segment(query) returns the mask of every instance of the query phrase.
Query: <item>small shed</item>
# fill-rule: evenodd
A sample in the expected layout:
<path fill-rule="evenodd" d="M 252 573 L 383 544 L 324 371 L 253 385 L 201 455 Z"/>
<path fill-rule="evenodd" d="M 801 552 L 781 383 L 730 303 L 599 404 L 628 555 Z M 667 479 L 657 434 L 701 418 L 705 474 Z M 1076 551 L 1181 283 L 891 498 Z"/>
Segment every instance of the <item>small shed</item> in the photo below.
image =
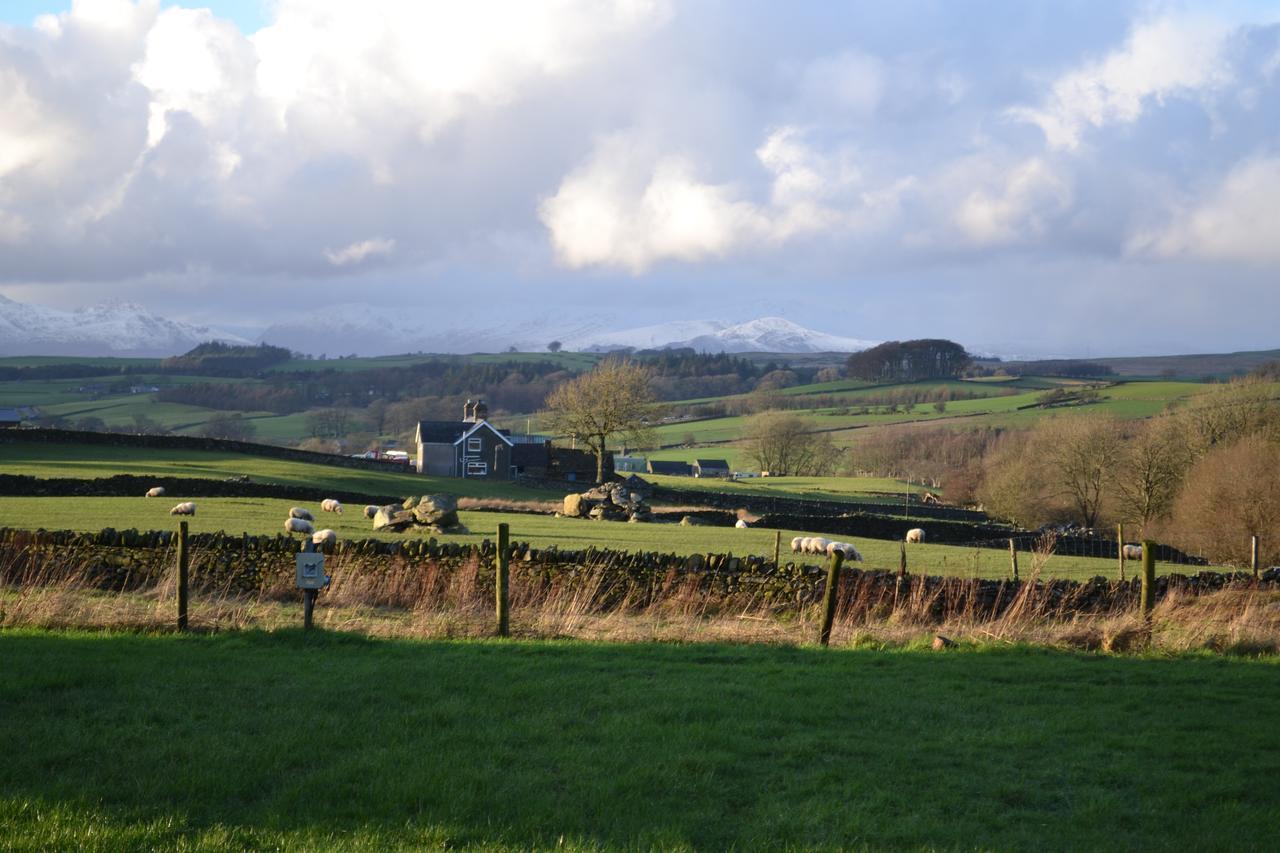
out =
<path fill-rule="evenodd" d="M 665 461 L 649 460 L 647 473 L 660 475 L 683 476 L 692 476 L 693 470 L 689 463 L 681 461 Z"/>
<path fill-rule="evenodd" d="M 642 456 L 631 456 L 616 454 L 614 456 L 614 471 L 620 473 L 638 473 L 647 471 L 647 459 Z"/>
<path fill-rule="evenodd" d="M 730 474 L 730 469 L 726 460 L 718 459 L 696 459 L 693 465 L 693 473 L 695 477 L 703 478 L 708 477 L 728 477 Z"/>

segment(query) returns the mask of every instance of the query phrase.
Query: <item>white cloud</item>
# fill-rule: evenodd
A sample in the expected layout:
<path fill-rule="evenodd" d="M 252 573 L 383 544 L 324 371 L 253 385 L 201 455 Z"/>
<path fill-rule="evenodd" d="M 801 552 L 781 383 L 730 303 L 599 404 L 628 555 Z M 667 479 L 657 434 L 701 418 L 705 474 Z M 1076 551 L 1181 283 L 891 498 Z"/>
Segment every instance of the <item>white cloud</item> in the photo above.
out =
<path fill-rule="evenodd" d="M 885 63 L 877 57 L 860 51 L 850 50 L 831 56 L 821 57 L 807 64 L 799 82 L 799 95 L 827 109 L 838 112 L 840 117 L 865 117 L 871 114 L 879 104 L 884 93 L 886 72 Z"/>
<path fill-rule="evenodd" d="M 1188 256 L 1221 260 L 1266 263 L 1280 262 L 1280 209 L 1275 202 L 1280 196 L 1280 157 L 1257 157 L 1245 161 L 1236 166 L 1215 189 L 1202 200 L 1176 215 L 1166 229 L 1139 235 L 1130 243 L 1130 250 L 1138 255 L 1148 253 L 1165 256 Z"/>
<path fill-rule="evenodd" d="M 1031 158 L 1015 166 L 989 186 L 976 188 L 967 194 L 957 208 L 954 219 L 955 224 L 967 240 L 979 246 L 1008 244 L 1043 235 L 1049 218 L 1065 210 L 1071 202 L 1072 192 L 1069 183 L 1040 158 Z"/>
<path fill-rule="evenodd" d="M 372 257 L 385 256 L 394 251 L 396 244 L 394 239 L 378 237 L 353 243 L 339 250 L 326 249 L 322 252 L 327 261 L 334 266 L 345 266 L 358 264 Z"/>
<path fill-rule="evenodd" d="M 1230 30 L 1220 22 L 1206 18 L 1165 18 L 1138 25 L 1131 33 L 1124 47 L 1057 78 L 1043 104 L 1037 107 L 1014 107 L 1007 112 L 1011 117 L 1038 125 L 1053 148 L 1077 148 L 1087 127 L 1100 128 L 1110 124 L 1135 122 L 1142 114 L 1147 102 L 1191 94 L 1225 85 L 1232 77 L 1223 53 Z"/>

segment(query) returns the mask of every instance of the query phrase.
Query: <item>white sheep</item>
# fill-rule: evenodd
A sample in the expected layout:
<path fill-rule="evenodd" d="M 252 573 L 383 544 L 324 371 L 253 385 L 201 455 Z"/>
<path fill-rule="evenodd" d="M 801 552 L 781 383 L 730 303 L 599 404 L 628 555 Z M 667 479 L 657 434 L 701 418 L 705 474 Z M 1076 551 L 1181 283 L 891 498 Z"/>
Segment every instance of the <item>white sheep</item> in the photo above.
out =
<path fill-rule="evenodd" d="M 308 535 L 315 533 L 313 523 L 306 520 L 298 518 L 290 517 L 284 523 L 284 531 L 287 533 L 298 533 Z"/>
<path fill-rule="evenodd" d="M 366 519 L 373 519 L 376 515 L 379 509 L 379 507 L 375 505 L 366 505 L 363 512 Z"/>
<path fill-rule="evenodd" d="M 741 529 L 745 529 L 749 527 L 748 523 L 743 519 L 738 519 L 735 524 L 735 528 Z"/>
<path fill-rule="evenodd" d="M 1123 549 L 1123 557 L 1127 560 L 1141 560 L 1143 557 L 1143 549 L 1141 545 L 1124 544 Z"/>
<path fill-rule="evenodd" d="M 791 549 L 792 553 L 800 553 L 803 549 L 804 537 L 796 536 L 791 541 Z"/>
<path fill-rule="evenodd" d="M 289 512 L 289 517 L 310 521 L 314 521 L 314 516 L 309 510 L 299 507 L 292 507 Z"/>
<path fill-rule="evenodd" d="M 331 529 L 323 529 L 314 532 L 312 536 L 312 542 L 316 545 L 322 546 L 335 544 L 337 540 L 337 535 L 335 531 Z"/>
<path fill-rule="evenodd" d="M 833 541 L 822 537 L 814 537 L 810 542 L 810 553 L 817 554 L 826 554 L 828 545 Z"/>
<path fill-rule="evenodd" d="M 340 502 L 335 499 L 324 499 L 321 503 L 321 507 L 322 511 L 341 514 L 343 510 Z"/>
<path fill-rule="evenodd" d="M 906 532 L 904 541 L 907 543 L 923 543 L 925 536 L 925 531 L 920 528 L 913 528 Z"/>
<path fill-rule="evenodd" d="M 863 557 L 853 544 L 833 541 L 828 544 L 826 553 L 830 556 L 837 552 L 842 553 L 844 560 L 855 561 L 862 561 Z"/>
<path fill-rule="evenodd" d="M 175 506 L 170 510 L 169 514 L 174 515 L 189 515 L 194 516 L 196 512 L 196 503 L 188 501 L 180 503 Z"/>
<path fill-rule="evenodd" d="M 156 486 L 151 488 L 146 492 L 145 497 L 149 498 L 154 497 L 160 497 L 165 495 L 165 487 Z"/>

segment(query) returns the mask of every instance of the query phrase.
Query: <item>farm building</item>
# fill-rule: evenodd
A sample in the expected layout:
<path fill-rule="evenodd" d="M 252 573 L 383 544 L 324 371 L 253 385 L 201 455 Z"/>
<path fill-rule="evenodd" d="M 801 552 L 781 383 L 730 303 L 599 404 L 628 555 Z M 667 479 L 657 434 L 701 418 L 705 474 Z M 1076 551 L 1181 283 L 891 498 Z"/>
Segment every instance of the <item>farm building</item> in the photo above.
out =
<path fill-rule="evenodd" d="M 621 473 L 635 473 L 647 471 L 647 461 L 645 457 L 639 456 L 630 456 L 619 454 L 615 454 L 613 458 L 614 466 L 614 471 Z"/>
<path fill-rule="evenodd" d="M 692 467 L 694 476 L 699 478 L 718 477 L 728 477 L 730 473 L 730 469 L 726 460 L 716 459 L 696 459 Z"/>
<path fill-rule="evenodd" d="M 688 463 L 680 461 L 665 461 L 649 460 L 648 464 L 647 473 L 653 474 L 681 476 L 692 476 L 693 469 Z"/>
<path fill-rule="evenodd" d="M 494 426 L 486 420 L 488 411 L 483 401 L 468 400 L 464 406 L 463 418 L 459 421 L 421 421 L 414 432 L 417 446 L 416 470 L 421 473 L 439 476 L 498 479 L 511 479 L 523 475 L 573 480 L 593 480 L 595 476 L 595 457 L 588 452 L 552 446 L 546 437 L 533 435 L 515 435 Z M 606 474 L 612 473 L 612 460 L 606 456 Z"/>

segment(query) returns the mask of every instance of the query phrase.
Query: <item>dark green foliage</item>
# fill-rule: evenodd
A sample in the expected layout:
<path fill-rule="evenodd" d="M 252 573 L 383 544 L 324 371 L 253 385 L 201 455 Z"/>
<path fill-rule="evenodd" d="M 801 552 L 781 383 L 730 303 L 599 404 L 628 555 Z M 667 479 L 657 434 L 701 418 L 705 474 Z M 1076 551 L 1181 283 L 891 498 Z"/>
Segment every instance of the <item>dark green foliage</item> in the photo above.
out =
<path fill-rule="evenodd" d="M 897 382 L 958 377 L 971 364 L 972 358 L 960 344 L 944 339 L 921 339 L 902 342 L 890 341 L 864 351 L 850 355 L 845 367 L 848 377 L 875 382 Z"/>
<path fill-rule="evenodd" d="M 161 371 L 178 372 L 203 375 L 231 377 L 252 376 L 266 368 L 289 360 L 293 355 L 288 349 L 267 344 L 252 346 L 238 346 L 216 341 L 201 344 L 182 355 L 165 359 L 161 363 Z"/>

